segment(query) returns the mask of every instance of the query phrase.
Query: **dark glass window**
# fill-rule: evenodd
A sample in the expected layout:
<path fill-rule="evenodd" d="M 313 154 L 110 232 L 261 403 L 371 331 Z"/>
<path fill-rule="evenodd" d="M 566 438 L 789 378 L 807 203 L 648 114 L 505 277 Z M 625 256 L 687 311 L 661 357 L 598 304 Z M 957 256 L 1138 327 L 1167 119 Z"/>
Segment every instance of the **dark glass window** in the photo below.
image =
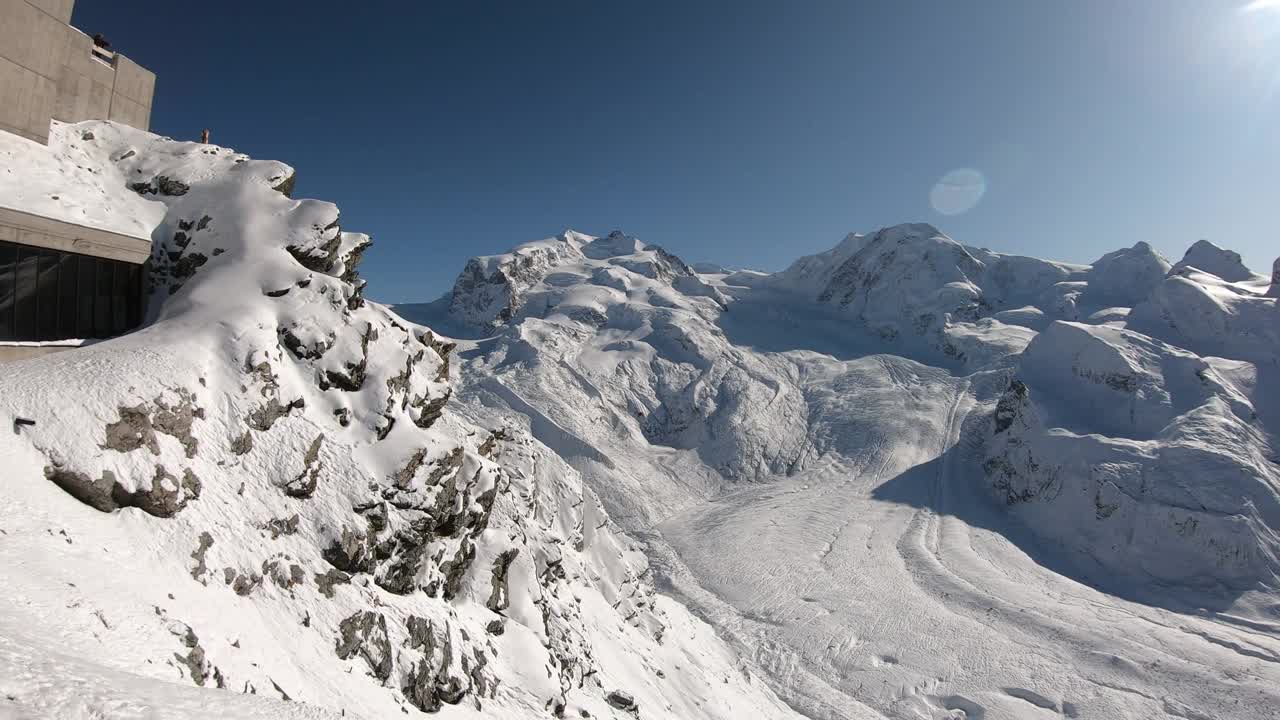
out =
<path fill-rule="evenodd" d="M 78 338 L 76 324 L 79 256 L 67 253 L 59 253 L 59 294 L 58 317 L 58 338 Z"/>
<path fill-rule="evenodd" d="M 17 246 L 6 243 L 0 243 L 0 340 L 12 339 L 16 337 L 14 324 L 17 254 Z"/>
<path fill-rule="evenodd" d="M 58 338 L 59 294 L 58 252 L 42 250 L 39 255 L 38 265 L 39 271 L 37 286 L 36 333 L 38 340 L 53 340 Z"/>
<path fill-rule="evenodd" d="M 129 328 L 137 327 L 142 321 L 142 266 L 129 264 L 125 266 L 128 273 L 128 291 L 125 296 L 125 300 L 127 311 L 127 324 Z"/>
<path fill-rule="evenodd" d="M 113 307 L 113 335 L 118 335 L 127 331 L 130 326 L 128 315 L 128 307 L 126 299 L 132 292 L 129 281 L 129 268 L 123 263 L 113 263 L 114 277 L 114 288 L 112 293 Z"/>
<path fill-rule="evenodd" d="M 135 264 L 4 242 L 0 242 L 0 341 L 42 341 L 79 338 L 103 338 L 121 334 L 138 325 L 142 317 L 141 282 L 143 267 Z"/>
<path fill-rule="evenodd" d="M 95 338 L 94 324 L 95 287 L 96 283 L 98 259 L 81 255 L 78 265 L 77 294 L 78 299 L 77 312 L 77 329 L 75 337 L 79 339 Z"/>
<path fill-rule="evenodd" d="M 99 338 L 104 338 L 112 335 L 112 307 L 113 277 L 113 262 L 100 260 L 97 264 L 97 275 L 95 287 L 94 333 L 92 337 Z"/>
<path fill-rule="evenodd" d="M 34 248 L 20 247 L 18 253 L 18 263 L 15 287 L 15 334 L 19 340 L 36 340 L 36 311 L 38 280 L 38 250 Z"/>

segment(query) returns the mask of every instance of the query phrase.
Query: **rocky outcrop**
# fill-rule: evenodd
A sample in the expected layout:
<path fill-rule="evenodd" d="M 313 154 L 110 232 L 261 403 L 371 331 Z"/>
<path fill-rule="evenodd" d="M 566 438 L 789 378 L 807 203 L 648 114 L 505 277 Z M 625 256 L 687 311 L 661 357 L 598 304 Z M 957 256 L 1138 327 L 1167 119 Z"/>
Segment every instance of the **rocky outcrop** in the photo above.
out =
<path fill-rule="evenodd" d="M 606 697 L 606 701 L 613 707 L 626 712 L 638 712 L 638 706 L 632 695 L 622 690 L 615 690 L 608 691 Z"/>
<path fill-rule="evenodd" d="M 360 611 L 344 619 L 339 626 L 340 636 L 337 641 L 336 650 L 338 657 L 345 660 L 358 655 L 365 661 L 374 677 L 382 681 L 389 679 L 392 669 L 392 649 L 388 639 L 386 618 L 381 614 L 371 611 Z"/>
<path fill-rule="evenodd" d="M 180 480 L 160 465 L 154 466 L 154 475 L 148 480 L 139 479 L 130 486 L 120 482 L 113 470 L 103 470 L 99 479 L 93 479 L 85 473 L 51 463 L 44 470 L 45 477 L 78 500 L 102 512 L 111 512 L 119 509 L 133 507 L 157 517 L 171 517 L 200 495 L 201 483 L 191 469 L 185 469 Z"/>
<path fill-rule="evenodd" d="M 152 455 L 160 455 L 157 433 L 171 436 L 179 442 L 188 458 L 194 457 L 198 449 L 198 442 L 192 435 L 193 420 L 204 418 L 204 410 L 196 406 L 194 393 L 179 387 L 174 392 L 176 399 L 172 401 L 167 400 L 164 395 L 157 396 L 153 402 L 130 407 L 119 407 L 119 420 L 106 425 L 103 448 L 126 453 L 145 447 Z"/>

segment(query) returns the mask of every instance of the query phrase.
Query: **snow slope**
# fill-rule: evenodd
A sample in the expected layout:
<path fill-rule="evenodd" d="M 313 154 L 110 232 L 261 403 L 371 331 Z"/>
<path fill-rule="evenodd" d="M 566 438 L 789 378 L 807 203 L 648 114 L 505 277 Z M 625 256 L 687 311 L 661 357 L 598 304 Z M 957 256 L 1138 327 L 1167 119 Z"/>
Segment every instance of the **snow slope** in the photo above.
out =
<path fill-rule="evenodd" d="M 58 188 L 59 201 L 110 227 L 141 226 L 155 240 L 146 326 L 133 333 L 62 354 L 6 365 L 0 376 L 0 407 L 5 417 L 36 420 L 0 438 L 0 585 L 0 718 L 391 717 L 437 712 L 441 717 L 796 717 L 704 624 L 678 603 L 656 592 L 649 563 L 573 470 L 521 426 L 522 420 L 475 404 L 449 402 L 460 372 L 452 344 L 364 299 L 356 265 L 370 238 L 342 230 L 337 207 L 325 202 L 290 199 L 294 171 L 281 163 L 257 161 L 217 146 L 175 142 L 108 122 L 55 125 L 49 146 L 8 145 L 0 197 L 17 202 L 41 183 Z"/>
<path fill-rule="evenodd" d="M 394 309 L 459 337 L 460 402 L 502 409 L 582 473 L 623 527 L 643 540 L 664 586 L 714 625 L 791 706 L 812 718 L 1265 718 L 1280 708 L 1280 532 L 1276 304 L 1255 276 L 1235 281 L 1169 263 L 1142 241 L 1081 267 L 961 245 L 929 225 L 905 225 L 856 236 L 775 274 L 720 271 L 693 274 L 669 254 L 618 232 L 602 239 L 572 231 L 469 263 L 450 293 L 436 302 Z"/>

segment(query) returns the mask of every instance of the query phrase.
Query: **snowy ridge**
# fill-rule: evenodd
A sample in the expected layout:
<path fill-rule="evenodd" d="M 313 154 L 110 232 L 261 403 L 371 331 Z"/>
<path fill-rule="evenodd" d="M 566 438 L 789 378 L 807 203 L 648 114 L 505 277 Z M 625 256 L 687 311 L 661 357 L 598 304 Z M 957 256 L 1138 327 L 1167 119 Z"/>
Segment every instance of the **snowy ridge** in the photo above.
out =
<path fill-rule="evenodd" d="M 0 383 L 0 408 L 38 422 L 0 441 L 6 502 L 0 514 L 0 579 L 8 590 L 0 606 L 0 680 L 6 717 L 388 717 L 429 712 L 448 717 L 646 716 L 703 717 L 794 717 L 710 631 L 677 603 L 655 593 L 647 562 L 570 467 L 501 414 L 449 401 L 459 373 L 452 344 L 364 299 L 356 265 L 370 238 L 342 230 L 335 205 L 291 198 L 293 171 L 280 163 L 255 161 L 217 146 L 174 142 L 110 123 L 56 125 L 49 149 L 30 143 L 13 161 L 41 167 L 80 163 L 92 183 L 74 173 L 63 176 L 63 195 L 92 197 L 97 186 L 137 177 L 129 191 L 164 210 L 156 227 L 148 324 L 134 333 L 68 353 L 7 366 Z M 52 677 L 38 674 L 49 658 L 61 658 Z"/>
<path fill-rule="evenodd" d="M 1198 243 L 1176 267 L 1142 241 L 1083 266 L 1010 255 L 960 244 L 929 225 L 915 224 L 858 235 L 773 275 L 706 265 L 694 284 L 629 261 L 647 246 L 617 232 L 602 240 L 572 232 L 471 263 L 444 300 L 395 310 L 461 335 L 459 401 L 504 409 L 578 470 L 623 526 L 643 537 L 665 585 L 715 624 L 792 706 L 812 718 L 1265 717 L 1280 699 L 1271 684 L 1280 679 L 1280 565 L 1280 472 L 1276 464 L 1278 315 L 1264 280 L 1240 273 L 1231 253 Z M 1215 678 L 1247 668 L 1260 674 L 1241 686 Z M 1242 280 L 1228 280 L 1196 266 L 1196 262 Z"/>

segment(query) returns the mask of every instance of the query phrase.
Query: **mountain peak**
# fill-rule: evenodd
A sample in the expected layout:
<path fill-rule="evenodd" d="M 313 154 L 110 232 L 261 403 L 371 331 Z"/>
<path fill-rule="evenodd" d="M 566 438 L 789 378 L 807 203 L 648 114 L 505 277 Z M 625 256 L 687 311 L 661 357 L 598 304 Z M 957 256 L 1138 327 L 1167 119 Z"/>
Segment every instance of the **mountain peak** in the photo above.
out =
<path fill-rule="evenodd" d="M 1209 273 L 1229 282 L 1238 282 L 1252 279 L 1254 275 L 1244 264 L 1241 256 L 1236 252 L 1222 248 L 1207 240 L 1201 239 L 1192 245 L 1186 252 L 1181 260 L 1169 271 L 1171 275 L 1185 268 L 1194 268 L 1200 271 Z"/>

